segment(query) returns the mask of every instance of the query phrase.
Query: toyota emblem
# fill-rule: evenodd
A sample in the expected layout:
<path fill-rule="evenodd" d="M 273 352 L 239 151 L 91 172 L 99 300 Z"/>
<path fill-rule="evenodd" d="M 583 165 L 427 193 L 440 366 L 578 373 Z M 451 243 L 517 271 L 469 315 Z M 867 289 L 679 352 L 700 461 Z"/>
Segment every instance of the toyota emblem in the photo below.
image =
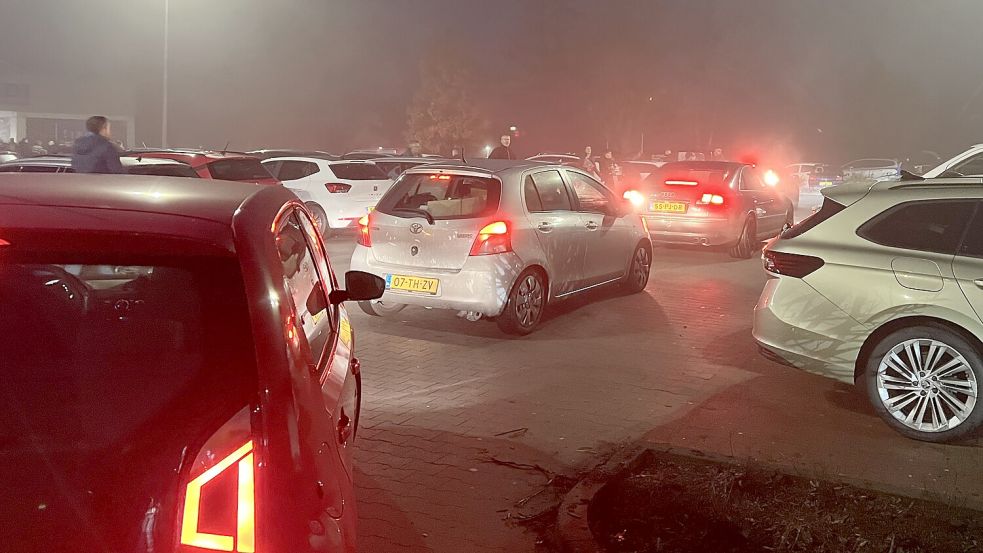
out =
<path fill-rule="evenodd" d="M 412 256 L 416 256 L 419 252 L 419 250 L 418 246 L 415 246 L 415 245 L 411 247 L 410 252 Z"/>
<path fill-rule="evenodd" d="M 422 233 L 423 229 L 423 226 L 419 223 L 414 223 L 410 225 L 410 232 L 413 234 L 418 234 Z"/>

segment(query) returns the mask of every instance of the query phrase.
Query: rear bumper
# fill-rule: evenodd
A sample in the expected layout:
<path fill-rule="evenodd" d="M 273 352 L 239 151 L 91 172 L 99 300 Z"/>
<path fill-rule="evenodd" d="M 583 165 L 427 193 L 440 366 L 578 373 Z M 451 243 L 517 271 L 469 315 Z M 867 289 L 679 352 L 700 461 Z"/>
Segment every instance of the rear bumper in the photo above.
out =
<path fill-rule="evenodd" d="M 869 333 L 868 329 L 853 319 L 800 278 L 769 278 L 754 310 L 752 334 L 766 358 L 810 372 L 851 384 L 854 383 L 855 367 L 860 348 Z"/>
<path fill-rule="evenodd" d="M 522 260 L 513 252 L 504 254 L 469 257 L 462 269 L 458 271 L 438 270 L 382 263 L 374 258 L 371 248 L 357 245 L 351 259 L 351 269 L 370 273 L 386 279 L 388 275 L 400 275 L 439 279 L 437 295 L 388 290 L 384 294 L 381 301 L 433 308 L 478 312 L 486 316 L 498 316 L 503 310 L 513 283 L 523 269 Z"/>
<path fill-rule="evenodd" d="M 703 218 L 650 214 L 643 214 L 651 239 L 655 242 L 700 245 L 712 246 L 729 245 L 736 243 L 740 235 L 741 227 L 740 221 L 720 218 Z"/>

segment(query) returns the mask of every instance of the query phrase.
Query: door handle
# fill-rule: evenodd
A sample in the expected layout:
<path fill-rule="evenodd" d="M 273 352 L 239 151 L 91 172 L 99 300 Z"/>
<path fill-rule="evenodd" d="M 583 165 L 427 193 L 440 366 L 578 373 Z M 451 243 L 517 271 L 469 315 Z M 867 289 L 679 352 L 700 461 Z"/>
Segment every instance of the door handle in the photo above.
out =
<path fill-rule="evenodd" d="M 978 287 L 981 288 L 983 288 L 983 279 L 977 279 L 972 282 Z"/>
<path fill-rule="evenodd" d="M 597 230 L 598 226 L 597 222 L 592 221 L 588 221 L 585 225 L 587 229 L 588 230 L 592 231 Z"/>
<path fill-rule="evenodd" d="M 552 223 L 548 222 L 542 222 L 537 226 L 537 230 L 538 230 L 545 233 L 552 231 L 553 227 Z"/>

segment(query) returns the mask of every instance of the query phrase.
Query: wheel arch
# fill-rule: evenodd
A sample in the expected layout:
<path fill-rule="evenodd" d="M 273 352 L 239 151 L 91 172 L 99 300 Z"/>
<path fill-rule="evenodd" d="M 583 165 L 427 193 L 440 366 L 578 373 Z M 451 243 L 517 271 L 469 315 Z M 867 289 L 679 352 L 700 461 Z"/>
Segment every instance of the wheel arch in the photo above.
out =
<path fill-rule="evenodd" d="M 854 378 L 855 384 L 860 383 L 865 372 L 869 358 L 874 348 L 885 338 L 892 333 L 902 329 L 917 326 L 935 326 L 952 332 L 967 340 L 983 356 L 983 342 L 974 334 L 962 326 L 951 321 L 937 317 L 920 315 L 899 318 L 886 322 L 869 335 L 860 348 L 855 365 Z"/>

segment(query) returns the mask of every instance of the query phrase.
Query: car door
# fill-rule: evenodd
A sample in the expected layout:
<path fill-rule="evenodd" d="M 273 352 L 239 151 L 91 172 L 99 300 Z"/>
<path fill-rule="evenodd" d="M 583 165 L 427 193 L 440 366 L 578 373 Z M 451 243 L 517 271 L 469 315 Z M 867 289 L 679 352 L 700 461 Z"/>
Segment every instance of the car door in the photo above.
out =
<path fill-rule="evenodd" d="M 346 499 L 344 491 L 352 479 L 349 446 L 352 435 L 354 415 L 344 410 L 346 386 L 354 387 L 354 382 L 347 382 L 347 366 L 340 370 L 334 362 L 339 347 L 338 310 L 330 306 L 327 298 L 334 284 L 321 244 L 311 222 L 303 211 L 295 209 L 280 218 L 276 228 L 275 243 L 281 264 L 283 284 L 289 303 L 290 321 L 287 333 L 308 369 L 302 374 L 294 374 L 294 392 L 298 397 L 298 405 L 304 412 L 299 414 L 297 433 L 301 455 L 310 456 L 317 481 L 312 483 L 322 491 L 323 508 L 335 517 L 341 516 Z"/>
<path fill-rule="evenodd" d="M 758 236 L 763 239 L 775 237 L 781 230 L 786 220 L 788 207 L 785 199 L 776 188 L 766 186 L 756 168 L 746 166 L 742 169 L 739 187 L 741 195 L 747 199 L 755 214 L 757 225 Z"/>
<path fill-rule="evenodd" d="M 551 289 L 552 296 L 561 296 L 576 290 L 583 280 L 583 268 L 587 244 L 587 229 L 582 225 L 580 215 L 573 210 L 574 203 L 559 171 L 554 169 L 530 173 L 524 178 L 523 193 L 529 220 L 532 228 L 543 251 L 550 271 Z"/>
<path fill-rule="evenodd" d="M 960 288 L 972 307 L 978 319 L 983 323 L 983 206 L 978 202 L 973 217 L 955 257 L 952 266 L 954 275 Z"/>
<path fill-rule="evenodd" d="M 580 221 L 587 233 L 587 246 L 583 272 L 586 285 L 593 285 L 620 278 L 627 268 L 629 256 L 634 245 L 630 243 L 629 227 L 622 217 L 618 202 L 611 191 L 594 179 L 579 171 L 567 170 L 566 174 L 576 199 Z"/>

